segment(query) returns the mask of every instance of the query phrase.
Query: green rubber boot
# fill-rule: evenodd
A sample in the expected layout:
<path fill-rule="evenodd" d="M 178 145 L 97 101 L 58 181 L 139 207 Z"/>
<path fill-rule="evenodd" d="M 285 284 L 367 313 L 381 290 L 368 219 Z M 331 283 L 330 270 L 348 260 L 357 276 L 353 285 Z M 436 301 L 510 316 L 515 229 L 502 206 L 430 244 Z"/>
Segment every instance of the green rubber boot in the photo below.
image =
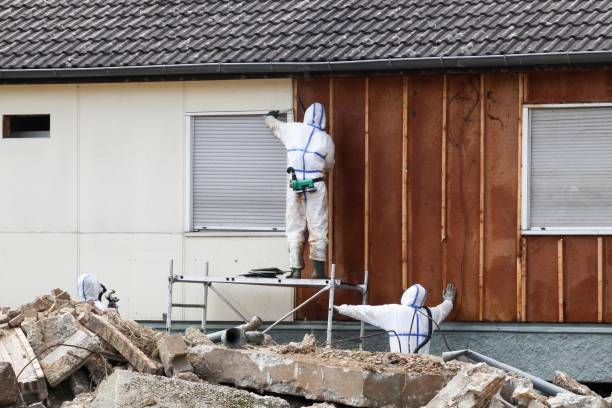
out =
<path fill-rule="evenodd" d="M 313 260 L 312 262 L 313 268 L 313 273 L 312 278 L 315 279 L 329 279 L 325 274 L 325 263 L 326 262 L 322 261 Z"/>
<path fill-rule="evenodd" d="M 292 271 L 288 278 L 293 279 L 301 279 L 301 269 L 299 268 L 291 268 Z"/>

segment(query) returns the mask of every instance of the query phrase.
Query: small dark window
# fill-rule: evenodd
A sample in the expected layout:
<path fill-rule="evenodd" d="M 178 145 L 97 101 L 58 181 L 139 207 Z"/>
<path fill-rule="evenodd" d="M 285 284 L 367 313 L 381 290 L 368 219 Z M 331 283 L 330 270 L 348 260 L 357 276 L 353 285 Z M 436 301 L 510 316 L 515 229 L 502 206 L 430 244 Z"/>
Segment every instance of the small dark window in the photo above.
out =
<path fill-rule="evenodd" d="M 46 138 L 50 137 L 50 115 L 3 115 L 3 138 Z"/>

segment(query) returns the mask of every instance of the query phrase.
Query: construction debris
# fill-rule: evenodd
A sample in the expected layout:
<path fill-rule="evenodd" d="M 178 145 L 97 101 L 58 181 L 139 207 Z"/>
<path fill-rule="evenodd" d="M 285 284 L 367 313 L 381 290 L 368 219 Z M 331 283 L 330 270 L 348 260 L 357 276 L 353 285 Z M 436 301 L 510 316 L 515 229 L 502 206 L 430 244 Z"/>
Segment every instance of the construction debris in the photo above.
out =
<path fill-rule="evenodd" d="M 459 369 L 462 363 L 454 362 L 444 364 L 440 359 L 418 355 L 406 356 L 410 363 L 403 365 L 380 365 L 373 369 L 374 362 L 384 353 L 356 352 L 323 350 L 307 354 L 300 352 L 293 354 L 283 354 L 277 349 L 231 349 L 214 346 L 198 346 L 190 349 L 190 360 L 198 376 L 204 380 L 262 391 L 304 397 L 308 399 L 339 403 L 354 406 L 392 406 L 421 407 L 437 394 Z M 338 357 L 334 356 L 337 351 Z"/>
<path fill-rule="evenodd" d="M 175 335 L 171 336 L 162 337 L 158 342 L 159 355 L 163 365 L 165 374 L 171 377 L 178 373 L 190 372 L 194 371 L 190 363 L 187 359 L 187 355 L 188 349 L 181 335 Z"/>
<path fill-rule="evenodd" d="M 547 400 L 547 406 L 551 408 L 608 408 L 606 401 L 602 398 L 598 396 L 587 396 L 577 395 L 570 393 L 563 393 L 551 398 Z"/>
<path fill-rule="evenodd" d="M 426 406 L 427 408 L 462 407 L 467 407 L 482 408 L 487 407 L 493 398 L 500 390 L 504 383 L 505 374 L 500 370 L 485 365 L 481 363 L 461 370 Z"/>
<path fill-rule="evenodd" d="M 12 405 L 17 402 L 18 390 L 17 382 L 15 373 L 11 364 L 7 362 L 0 362 L 0 406 Z"/>
<path fill-rule="evenodd" d="M 585 385 L 581 384 L 568 374 L 561 371 L 555 371 L 553 379 L 553 383 L 575 394 L 587 396 L 599 396 Z"/>
<path fill-rule="evenodd" d="M 127 359 L 129 363 L 141 373 L 157 374 L 161 373 L 161 366 L 157 363 L 149 358 L 145 353 L 138 348 L 123 334 L 115 327 L 106 320 L 91 313 L 84 313 L 79 316 L 78 321 L 105 341 L 113 346 L 121 355 Z"/>
<path fill-rule="evenodd" d="M 39 363 L 32 349 L 20 328 L 6 330 L 0 338 L 0 362 L 5 362 L 10 363 L 17 376 L 17 381 L 19 392 L 23 397 L 26 402 L 32 402 L 44 400 L 47 396 L 47 387 L 44 375 Z"/>
<path fill-rule="evenodd" d="M 156 331 L 121 317 L 116 311 L 101 312 L 90 304 L 71 300 L 67 292 L 59 288 L 18 308 L 0 307 L 0 406 L 9 405 L 20 408 L 76 408 L 161 406 L 170 407 L 283 407 L 296 406 L 324 408 L 340 405 L 363 407 L 407 407 L 554 408 L 609 407 L 608 402 L 564 373 L 557 372 L 554 382 L 569 391 L 550 398 L 540 394 L 523 374 L 511 374 L 483 363 L 473 364 L 431 356 L 342 350 L 319 347 L 314 336 L 305 334 L 303 341 L 278 346 L 271 337 L 255 331 L 262 322 L 257 316 L 247 324 L 206 336 L 197 328 L 191 327 L 181 336 Z"/>
<path fill-rule="evenodd" d="M 148 406 L 171 407 L 249 407 L 289 408 L 289 404 L 282 399 L 268 396 L 261 396 L 245 391 L 225 386 L 202 382 L 198 383 L 187 381 L 131 372 L 124 370 L 115 370 L 113 374 L 104 380 L 96 392 L 94 397 L 84 398 L 83 402 L 77 403 L 64 404 L 63 407 L 76 408 L 140 408 Z"/>

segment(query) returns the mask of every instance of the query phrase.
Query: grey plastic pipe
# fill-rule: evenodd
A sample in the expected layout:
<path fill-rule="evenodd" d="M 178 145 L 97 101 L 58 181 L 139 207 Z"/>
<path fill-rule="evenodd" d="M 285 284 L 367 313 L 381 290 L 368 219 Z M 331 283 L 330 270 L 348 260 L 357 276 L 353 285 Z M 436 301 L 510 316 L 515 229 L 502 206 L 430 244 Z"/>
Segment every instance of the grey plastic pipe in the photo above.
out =
<path fill-rule="evenodd" d="M 262 322 L 261 318 L 257 316 L 253 316 L 249 322 L 235 327 L 236 329 L 240 329 L 244 332 L 254 331 L 261 326 Z M 215 343 L 222 341 L 222 337 L 226 330 L 222 330 L 207 335 L 208 339 Z"/>
<path fill-rule="evenodd" d="M 222 334 L 221 339 L 224 345 L 230 348 L 238 348 L 242 346 L 246 343 L 255 344 L 262 344 L 264 340 L 264 334 L 260 332 L 256 331 L 250 331 L 246 332 L 240 328 L 236 327 L 225 330 Z"/>
<path fill-rule="evenodd" d="M 443 360 L 448 361 L 456 359 L 461 356 L 464 356 L 476 362 L 482 362 L 494 367 L 526 377 L 533 383 L 534 388 L 549 396 L 554 396 L 560 393 L 570 393 L 569 391 L 533 375 L 484 355 L 468 349 L 449 352 L 444 352 L 442 355 Z"/>

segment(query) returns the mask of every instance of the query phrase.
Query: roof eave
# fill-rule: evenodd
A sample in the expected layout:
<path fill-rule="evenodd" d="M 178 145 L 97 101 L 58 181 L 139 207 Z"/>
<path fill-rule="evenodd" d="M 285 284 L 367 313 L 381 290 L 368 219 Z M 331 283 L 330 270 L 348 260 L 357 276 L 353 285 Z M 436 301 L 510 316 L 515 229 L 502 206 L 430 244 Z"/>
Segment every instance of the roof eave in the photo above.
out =
<path fill-rule="evenodd" d="M 211 74 L 221 75 L 228 74 L 290 74 L 312 72 L 337 72 L 436 69 L 527 67 L 546 65 L 575 65 L 612 63 L 612 51 L 598 51 L 592 52 L 521 54 L 479 56 L 448 56 L 417 58 L 379 59 L 348 61 L 310 62 L 216 63 L 110 67 L 72 68 L 24 69 L 0 69 L 0 79 L 44 79 L 143 76 L 157 76 Z"/>

